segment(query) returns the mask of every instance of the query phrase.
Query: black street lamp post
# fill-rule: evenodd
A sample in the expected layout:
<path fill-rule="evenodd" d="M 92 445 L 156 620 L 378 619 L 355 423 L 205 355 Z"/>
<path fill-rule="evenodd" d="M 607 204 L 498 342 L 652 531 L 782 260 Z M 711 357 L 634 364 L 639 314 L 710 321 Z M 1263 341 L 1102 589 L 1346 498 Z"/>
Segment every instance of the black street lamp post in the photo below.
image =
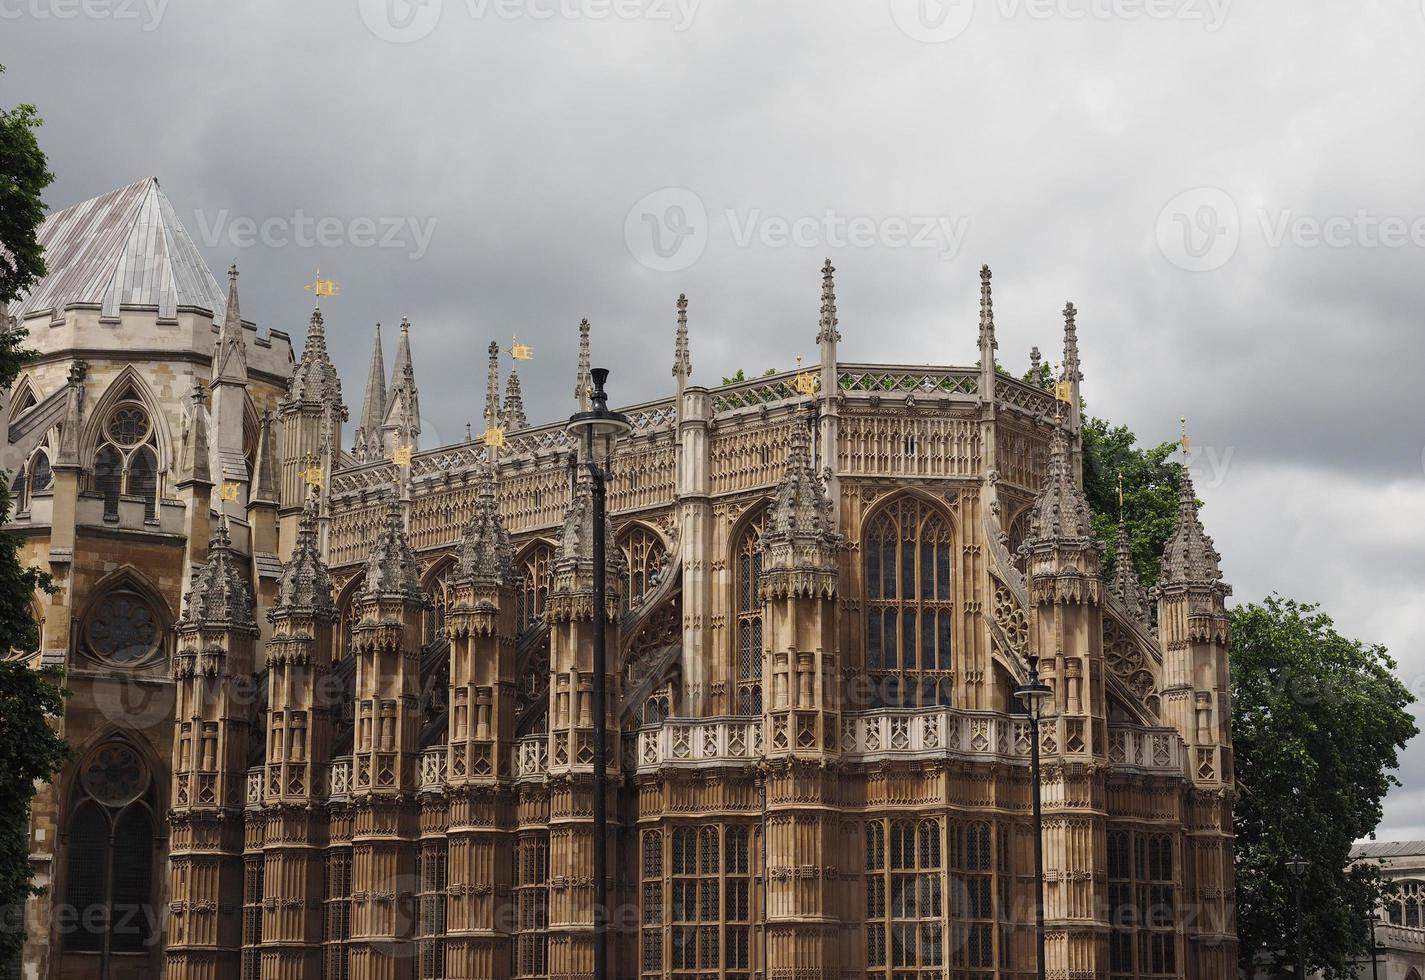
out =
<path fill-rule="evenodd" d="M 1040 780 L 1040 722 L 1044 701 L 1052 695 L 1052 690 L 1040 680 L 1038 669 L 1038 657 L 1031 654 L 1028 658 L 1029 671 L 1027 681 L 1015 689 L 1014 695 L 1024 703 L 1030 722 L 1030 753 L 1034 834 L 1035 884 L 1035 912 L 1037 959 L 1037 975 L 1040 980 L 1045 980 L 1046 970 L 1044 906 L 1045 906 L 1042 827 L 1042 798 Z"/>
<path fill-rule="evenodd" d="M 1309 864 L 1298 853 L 1287 863 L 1287 867 L 1292 876 L 1292 880 L 1295 912 L 1295 966 L 1294 975 L 1297 980 L 1305 980 L 1306 976 L 1303 940 L 1303 902 L 1304 880 Z"/>
<path fill-rule="evenodd" d="M 590 410 L 571 416 L 568 429 L 582 443 L 583 463 L 591 479 L 593 586 L 593 665 L 592 715 L 594 719 L 592 808 L 593 828 L 592 856 L 594 949 L 594 980 L 607 980 L 607 791 L 606 574 L 607 483 L 611 476 L 609 467 L 616 439 L 632 429 L 626 416 L 608 409 L 605 387 L 609 371 L 599 367 L 590 372 L 593 385 Z"/>

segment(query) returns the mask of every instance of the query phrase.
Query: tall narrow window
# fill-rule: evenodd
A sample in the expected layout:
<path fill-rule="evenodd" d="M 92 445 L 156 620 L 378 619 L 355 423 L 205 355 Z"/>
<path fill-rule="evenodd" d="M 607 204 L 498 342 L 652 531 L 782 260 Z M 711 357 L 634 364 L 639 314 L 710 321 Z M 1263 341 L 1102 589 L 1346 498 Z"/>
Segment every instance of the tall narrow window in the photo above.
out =
<path fill-rule="evenodd" d="M 944 977 L 944 932 L 943 871 L 940 822 L 933 820 L 872 820 L 866 826 L 865 923 L 867 976 L 895 980 L 929 980 Z"/>
<path fill-rule="evenodd" d="M 30 510 L 32 496 L 37 493 L 42 493 L 52 488 L 53 477 L 47 448 L 39 448 L 17 471 L 12 484 L 12 497 L 16 513 Z"/>
<path fill-rule="evenodd" d="M 736 619 L 736 665 L 737 688 L 736 714 L 744 716 L 761 716 L 763 707 L 763 629 L 760 584 L 762 572 L 761 538 L 765 528 L 765 510 L 746 524 L 735 542 L 734 552 L 735 572 L 734 579 Z"/>
<path fill-rule="evenodd" d="M 989 980 L 995 975 L 994 926 L 996 916 L 993 901 L 995 893 L 991 826 L 987 821 L 952 826 L 952 919 L 955 923 L 952 962 L 958 975 L 970 980 Z"/>
<path fill-rule="evenodd" d="M 751 924 L 753 920 L 752 859 L 753 840 L 750 827 L 706 825 L 699 827 L 679 827 L 671 832 L 669 852 L 669 934 L 668 965 L 671 976 L 685 980 L 747 980 L 752 974 Z"/>
<path fill-rule="evenodd" d="M 323 912 L 323 941 L 322 980 L 350 980 L 349 955 L 349 943 L 351 932 L 351 901 L 352 853 L 350 848 L 338 847 L 325 851 L 325 886 Z"/>
<path fill-rule="evenodd" d="M 525 630 L 534 625 L 542 615 L 552 586 L 553 562 L 553 548 L 547 544 L 540 542 L 527 552 L 520 564 L 520 583 L 516 598 L 517 620 L 520 630 Z"/>
<path fill-rule="evenodd" d="M 242 916 L 242 944 L 240 968 L 242 980 L 260 980 L 261 969 L 262 921 L 264 897 L 264 859 L 260 854 L 244 860 L 244 886 Z"/>
<path fill-rule="evenodd" d="M 548 974 L 549 848 L 547 837 L 525 837 L 518 842 L 518 875 L 516 888 L 517 910 L 517 977 L 538 977 Z"/>
<path fill-rule="evenodd" d="M 110 412 L 104 423 L 94 458 L 93 473 L 93 488 L 103 496 L 105 516 L 117 518 L 120 495 L 131 495 L 143 498 L 146 520 L 155 519 L 159 487 L 159 469 L 156 433 L 148 412 L 133 396 L 131 390 Z"/>
<path fill-rule="evenodd" d="M 868 673 L 873 680 L 874 704 L 887 707 L 949 704 L 951 694 L 952 642 L 951 534 L 948 522 L 936 508 L 917 497 L 909 496 L 894 501 L 874 515 L 865 533 L 866 656 Z"/>
<path fill-rule="evenodd" d="M 667 552 L 659 535 L 642 524 L 634 523 L 619 537 L 619 543 L 627 568 L 627 577 L 620 584 L 623 608 L 627 609 L 638 606 L 657 584 Z"/>
<path fill-rule="evenodd" d="M 431 600 L 431 606 L 423 614 L 424 627 L 423 632 L 423 644 L 428 645 L 443 637 L 446 625 L 446 619 L 450 604 L 450 571 L 453 566 L 448 565 L 427 583 L 426 590 Z"/>
<path fill-rule="evenodd" d="M 1111 829 L 1107 836 L 1107 868 L 1110 933 L 1110 976 L 1116 980 L 1127 980 L 1134 977 L 1167 977 L 1177 975 L 1177 934 L 1174 874 L 1175 864 L 1174 841 L 1171 835 L 1133 832 L 1125 829 Z"/>
<path fill-rule="evenodd" d="M 109 954 L 110 972 L 124 970 L 118 959 L 128 954 L 143 958 L 150 953 L 152 923 L 158 920 L 154 902 L 154 836 L 153 791 L 149 770 L 132 748 L 121 742 L 107 742 L 83 759 L 68 821 L 65 854 L 67 868 L 62 901 L 75 912 L 73 927 L 63 932 L 65 950 Z"/>
<path fill-rule="evenodd" d="M 663 917 L 664 887 L 663 836 L 661 831 L 654 830 L 645 832 L 642 839 L 641 938 L 640 960 L 642 973 L 646 980 L 655 980 L 662 977 L 664 956 Z"/>
<path fill-rule="evenodd" d="M 444 980 L 446 973 L 446 930 L 447 848 L 444 840 L 424 841 L 419 852 L 418 896 L 418 955 L 421 980 Z"/>

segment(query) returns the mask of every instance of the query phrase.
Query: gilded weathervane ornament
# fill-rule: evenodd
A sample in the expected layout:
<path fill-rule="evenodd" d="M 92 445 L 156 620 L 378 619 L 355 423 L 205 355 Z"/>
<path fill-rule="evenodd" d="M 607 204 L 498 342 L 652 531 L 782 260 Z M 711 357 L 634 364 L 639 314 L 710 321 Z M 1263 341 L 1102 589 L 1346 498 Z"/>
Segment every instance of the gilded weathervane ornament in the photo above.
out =
<path fill-rule="evenodd" d="M 340 286 L 334 280 L 322 278 L 318 267 L 314 282 L 304 284 L 304 290 L 314 293 L 319 307 L 321 297 L 325 296 L 332 297 L 339 294 Z"/>
<path fill-rule="evenodd" d="M 308 452 L 303 459 L 303 469 L 301 473 L 304 482 L 311 487 L 321 487 L 323 480 L 323 470 L 318 464 L 314 453 Z"/>
<path fill-rule="evenodd" d="M 792 386 L 799 394 L 808 397 L 814 397 L 819 389 L 819 379 L 812 371 L 801 371 L 802 355 L 797 355 L 797 372 L 794 377 Z"/>

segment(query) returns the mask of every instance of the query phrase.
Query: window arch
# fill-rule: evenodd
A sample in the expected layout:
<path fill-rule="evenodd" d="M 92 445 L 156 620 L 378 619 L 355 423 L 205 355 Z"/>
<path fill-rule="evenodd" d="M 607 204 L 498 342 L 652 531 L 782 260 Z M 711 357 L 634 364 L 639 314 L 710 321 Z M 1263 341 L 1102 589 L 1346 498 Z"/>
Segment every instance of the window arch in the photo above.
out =
<path fill-rule="evenodd" d="M 123 741 L 112 740 L 99 745 L 84 758 L 78 770 L 67 825 L 64 903 L 75 912 L 71 927 L 63 931 L 66 951 L 97 953 L 108 954 L 148 954 L 156 915 L 154 904 L 155 790 L 150 770 L 136 750 Z"/>
<path fill-rule="evenodd" d="M 546 604 L 553 585 L 553 570 L 554 548 L 546 542 L 539 541 L 524 552 L 518 563 L 520 579 L 516 598 L 517 620 L 521 632 L 530 628 L 543 616 Z"/>
<path fill-rule="evenodd" d="M 53 486 L 53 476 L 50 458 L 46 440 L 17 471 L 12 484 L 12 496 L 15 514 L 29 511 L 33 495 L 51 490 Z"/>
<path fill-rule="evenodd" d="M 638 605 L 658 584 L 663 565 L 667 557 L 667 550 L 660 535 L 645 525 L 636 522 L 627 526 L 619 536 L 618 545 L 623 555 L 628 576 L 620 582 L 622 605 L 625 610 Z"/>
<path fill-rule="evenodd" d="M 130 387 L 107 412 L 100 427 L 94 456 L 92 486 L 103 496 L 105 517 L 117 517 L 120 495 L 140 496 L 144 502 L 146 519 L 155 519 L 159 485 L 158 427 L 149 411 L 138 399 L 135 391 Z"/>
<path fill-rule="evenodd" d="M 918 496 L 908 495 L 894 500 L 873 515 L 864 533 L 867 671 L 873 682 L 873 703 L 879 706 L 920 706 L 950 703 L 952 658 L 952 577 L 950 524 L 940 510 Z"/>
<path fill-rule="evenodd" d="M 450 574 L 454 564 L 452 560 L 443 562 L 432 573 L 427 575 L 422 587 L 431 600 L 431 606 L 423 612 L 423 644 L 427 645 L 444 636 L 451 601 Z"/>
<path fill-rule="evenodd" d="M 763 611 L 760 589 L 762 574 L 761 540 L 766 528 L 766 509 L 764 508 L 744 523 L 734 543 L 734 606 L 736 614 L 735 651 L 736 700 L 735 713 L 742 716 L 761 716 L 763 708 Z"/>

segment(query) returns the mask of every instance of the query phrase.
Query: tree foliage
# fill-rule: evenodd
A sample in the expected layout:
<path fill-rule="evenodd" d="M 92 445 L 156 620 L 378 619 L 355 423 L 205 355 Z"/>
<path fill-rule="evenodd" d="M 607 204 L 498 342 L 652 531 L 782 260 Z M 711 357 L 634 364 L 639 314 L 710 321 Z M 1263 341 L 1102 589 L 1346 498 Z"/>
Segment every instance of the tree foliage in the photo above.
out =
<path fill-rule="evenodd" d="M 1394 785 L 1399 752 L 1418 730 L 1408 707 L 1415 699 L 1395 674 L 1396 664 L 1383 647 L 1343 637 L 1318 606 L 1276 596 L 1232 610 L 1233 733 L 1239 794 L 1235 814 L 1240 956 L 1244 966 L 1263 957 L 1281 966 L 1291 962 L 1294 884 L 1287 864 L 1295 854 L 1309 862 L 1304 877 L 1304 946 L 1308 972 L 1319 969 L 1331 980 L 1357 976 L 1347 960 L 1369 954 L 1369 937 L 1365 923 L 1382 886 L 1373 867 L 1349 866 L 1353 842 L 1373 833 L 1382 816 L 1382 800 Z"/>
<path fill-rule="evenodd" d="M 62 712 L 65 693 L 57 671 L 32 669 L 23 658 L 4 659 L 0 654 L 0 978 L 4 975 L 23 944 L 23 904 L 32 892 L 28 814 L 38 780 L 50 779 L 68 757 L 69 749 L 50 723 Z M 45 272 L 36 233 L 44 214 L 40 194 L 52 179 L 32 131 L 40 123 L 31 106 L 0 112 L 0 303 L 14 300 Z M 18 538 L 0 532 L 0 652 L 26 654 L 37 651 L 40 639 L 31 604 L 36 591 L 50 588 L 47 575 L 21 562 Z M 0 388 L 9 389 L 30 352 L 23 348 L 23 334 L 0 330 Z M 0 474 L 0 524 L 8 520 L 11 504 L 9 481 Z"/>
<path fill-rule="evenodd" d="M 1144 586 L 1150 588 L 1157 583 L 1161 554 L 1176 522 L 1179 489 L 1182 481 L 1182 464 L 1169 459 L 1178 443 L 1170 442 L 1140 449 L 1134 433 L 1125 426 L 1115 426 L 1101 418 L 1087 417 L 1082 426 L 1083 460 L 1082 470 L 1085 495 L 1093 511 L 1093 527 L 1104 548 L 1105 575 L 1116 555 L 1119 512 L 1118 490 L 1121 473 L 1124 497 L 1123 515 L 1127 525 L 1134 567 Z"/>
<path fill-rule="evenodd" d="M 45 216 L 41 193 L 54 180 L 33 131 L 42 123 L 33 106 L 23 104 L 9 110 L 0 109 L 0 304 L 11 303 L 44 275 L 46 268 L 36 233 Z"/>

